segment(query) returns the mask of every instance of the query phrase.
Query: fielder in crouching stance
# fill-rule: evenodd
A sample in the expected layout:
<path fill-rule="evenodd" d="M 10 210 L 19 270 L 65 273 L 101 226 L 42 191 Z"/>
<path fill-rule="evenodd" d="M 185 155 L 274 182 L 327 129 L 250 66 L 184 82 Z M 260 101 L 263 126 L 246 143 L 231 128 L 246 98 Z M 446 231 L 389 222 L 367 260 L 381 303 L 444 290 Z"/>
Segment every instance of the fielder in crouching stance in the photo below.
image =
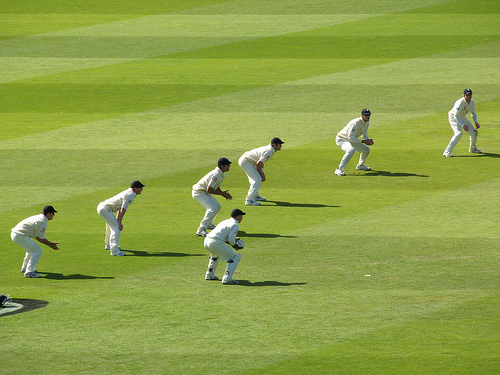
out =
<path fill-rule="evenodd" d="M 206 237 L 204 241 L 204 248 L 210 252 L 209 263 L 205 278 L 207 280 L 219 280 L 215 273 L 218 264 L 220 260 L 226 261 L 227 264 L 224 276 L 222 280 L 222 284 L 234 285 L 239 283 L 232 277 L 241 258 L 241 254 L 234 251 L 228 244 L 232 246 L 234 249 L 239 250 L 244 247 L 244 242 L 240 239 L 236 237 L 239 230 L 239 224 L 242 220 L 245 213 L 238 209 L 234 209 L 231 213 L 231 218 L 223 221 L 216 226 Z"/>
<path fill-rule="evenodd" d="M 225 176 L 225 172 L 229 171 L 231 162 L 226 158 L 220 158 L 218 161 L 218 167 L 204 176 L 197 184 L 193 185 L 192 196 L 193 198 L 206 208 L 205 214 L 195 235 L 206 237 L 207 233 L 207 229 L 215 229 L 214 220 L 221 208 L 221 206 L 213 194 L 221 195 L 228 200 L 232 200 L 232 196 L 227 191 L 222 191 L 220 188 Z"/>
<path fill-rule="evenodd" d="M 52 206 L 48 205 L 43 208 L 43 214 L 32 216 L 22 221 L 12 228 L 11 237 L 14 242 L 26 251 L 26 255 L 22 266 L 22 270 L 25 278 L 41 278 L 40 274 L 36 273 L 36 266 L 41 257 L 43 252 L 41 248 L 34 242 L 32 238 L 50 247 L 55 250 L 59 250 L 58 246 L 59 242 L 51 242 L 45 238 L 45 233 L 48 221 L 52 220 L 57 211 Z"/>
<path fill-rule="evenodd" d="M 468 134 L 470 139 L 469 146 L 469 153 L 481 153 L 481 151 L 477 149 L 476 144 L 478 133 L 476 129 L 480 128 L 475 110 L 475 104 L 472 98 L 472 89 L 464 89 L 463 97 L 456 101 L 452 109 L 448 113 L 449 123 L 454 133 L 448 145 L 443 154 L 446 157 L 453 157 L 452 152 L 455 147 L 463 135 L 462 128 Z M 476 130 L 467 116 L 470 112 L 475 123 Z"/>
<path fill-rule="evenodd" d="M 97 208 L 97 212 L 104 220 L 106 224 L 105 249 L 111 251 L 111 255 L 120 256 L 127 255 L 121 251 L 119 244 L 120 235 L 123 228 L 122 220 L 129 206 L 134 200 L 137 195 L 142 193 L 144 186 L 140 181 L 133 181 L 130 188 L 100 203 Z"/>
<path fill-rule="evenodd" d="M 361 154 L 356 169 L 368 171 L 372 169 L 364 164 L 370 152 L 368 145 L 374 145 L 373 139 L 369 139 L 367 133 L 371 112 L 366 108 L 361 111 L 361 117 L 352 120 L 336 135 L 336 143 L 345 153 L 345 154 L 341 161 L 339 166 L 334 173 L 339 176 L 345 176 L 344 170 L 357 150 Z M 361 135 L 364 139 L 358 139 Z"/>
<path fill-rule="evenodd" d="M 238 162 L 241 167 L 247 175 L 250 185 L 250 187 L 246 198 L 245 205 L 250 205 L 257 206 L 262 204 L 258 201 L 265 201 L 267 198 L 260 196 L 259 192 L 262 182 L 266 181 L 266 177 L 264 171 L 264 163 L 268 161 L 275 153 L 277 151 L 281 150 L 283 142 L 280 138 L 275 137 L 271 140 L 271 144 L 266 146 L 260 147 L 244 153 L 239 159 Z"/>

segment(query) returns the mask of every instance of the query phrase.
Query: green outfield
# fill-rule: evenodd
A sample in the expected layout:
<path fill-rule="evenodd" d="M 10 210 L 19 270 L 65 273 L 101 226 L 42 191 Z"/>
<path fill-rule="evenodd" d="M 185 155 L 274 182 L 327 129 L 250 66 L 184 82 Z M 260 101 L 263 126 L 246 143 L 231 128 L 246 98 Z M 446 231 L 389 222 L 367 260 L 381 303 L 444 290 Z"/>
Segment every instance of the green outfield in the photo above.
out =
<path fill-rule="evenodd" d="M 16 300 L 43 300 L 44 308 L 0 317 L 0 373 L 89 374 L 500 374 L 500 255 L 500 2 L 496 0 L 361 0 L 357 2 L 308 0 L 162 0 L 146 2 L 127 0 L 0 0 L 0 250 L 0 294 L 9 294 Z M 234 287 L 204 280 L 208 257 L 201 237 L 194 235 L 205 210 L 191 196 L 191 186 L 214 167 L 221 156 L 234 161 L 222 187 L 234 196 L 233 202 L 218 198 L 223 207 L 216 222 L 228 218 L 234 207 L 247 211 L 239 232 L 246 245 L 234 277 L 242 283 Z M 42 245 L 44 253 L 37 268 L 43 279 L 25 279 L 20 271 L 24 252 L 10 240 L 10 229 L 23 219 L 39 213 L 47 203 L 59 210 L 47 231 L 47 238 L 61 243 L 59 252 Z M 356 171 L 357 153 L 341 178 L 333 173 L 344 153 L 334 144 L 337 132 L 366 107 L 372 111 L 369 134 L 375 141 L 367 163 L 373 171 Z M 125 214 L 121 246 L 128 256 L 112 257 L 104 248 L 104 223 L 95 210 L 98 203 L 127 188 L 136 178 L 147 185 Z M 452 135 L 446 114 L 468 86 L 473 90 L 479 122 L 478 154 L 468 154 L 468 136 L 463 136 L 450 159 L 441 156 Z M 276 135 L 286 143 L 265 167 L 267 179 L 260 192 L 269 200 L 258 208 L 243 205 L 249 182 L 236 161 L 243 152 L 267 144 Z M 220 263 L 217 273 L 221 278 L 226 264 Z"/>

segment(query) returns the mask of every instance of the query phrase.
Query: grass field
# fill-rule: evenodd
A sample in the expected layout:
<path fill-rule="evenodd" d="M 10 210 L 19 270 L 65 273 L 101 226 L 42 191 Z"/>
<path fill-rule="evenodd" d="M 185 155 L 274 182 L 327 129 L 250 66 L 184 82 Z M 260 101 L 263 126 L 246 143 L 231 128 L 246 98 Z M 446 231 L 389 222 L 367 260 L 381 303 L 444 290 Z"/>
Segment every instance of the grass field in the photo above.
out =
<path fill-rule="evenodd" d="M 500 5 L 499 1 L 405 0 L 342 1 L 296 0 L 198 0 L 141 2 L 130 0 L 5 0 L 0 2 L 0 172 L 2 189 L 0 209 L 0 293 L 49 303 L 41 309 L 0 317 L 0 366 L 2 374 L 36 373 L 49 374 L 494 374 L 500 373 L 500 305 L 499 284 L 500 216 Z M 208 256 L 195 232 L 205 210 L 191 197 L 191 187 L 224 156 L 234 162 L 222 185 L 235 197 L 230 203 L 223 199 L 218 221 L 228 218 L 231 210 L 238 207 L 248 212 L 239 228 L 246 245 L 234 278 L 242 283 L 231 287 L 204 280 Z M 61 243 L 59 252 L 42 245 L 44 253 L 38 267 L 43 279 L 25 279 L 20 272 L 24 252 L 10 240 L 10 229 L 24 218 L 38 213 L 48 203 L 59 211 L 48 227 L 47 238 Z M 367 163 L 373 171 L 355 171 L 356 154 L 342 178 L 332 174 L 344 153 L 335 145 L 335 134 L 366 106 L 373 112 L 369 134 L 376 141 Z M 96 214 L 96 204 L 127 188 L 137 178 L 147 186 L 126 213 L 121 243 L 127 257 L 112 257 L 104 249 L 104 221 Z M 473 90 L 480 127 L 478 145 L 484 154 L 468 154 L 468 138 L 464 136 L 449 159 L 441 156 L 452 135 L 446 114 L 467 86 Z M 266 166 L 267 178 L 260 192 L 269 199 L 260 207 L 243 206 L 249 182 L 236 161 L 243 152 L 266 144 L 276 135 L 286 143 Z"/>

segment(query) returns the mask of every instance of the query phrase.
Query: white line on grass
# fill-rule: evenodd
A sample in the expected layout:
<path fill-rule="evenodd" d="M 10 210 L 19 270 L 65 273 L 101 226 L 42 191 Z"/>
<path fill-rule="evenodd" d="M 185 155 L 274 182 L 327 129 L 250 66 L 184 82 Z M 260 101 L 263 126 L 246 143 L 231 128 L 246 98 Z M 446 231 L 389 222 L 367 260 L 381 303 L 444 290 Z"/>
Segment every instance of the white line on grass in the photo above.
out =
<path fill-rule="evenodd" d="M 190 280 L 184 279 L 182 280 L 199 286 L 206 286 L 203 284 L 197 283 Z"/>

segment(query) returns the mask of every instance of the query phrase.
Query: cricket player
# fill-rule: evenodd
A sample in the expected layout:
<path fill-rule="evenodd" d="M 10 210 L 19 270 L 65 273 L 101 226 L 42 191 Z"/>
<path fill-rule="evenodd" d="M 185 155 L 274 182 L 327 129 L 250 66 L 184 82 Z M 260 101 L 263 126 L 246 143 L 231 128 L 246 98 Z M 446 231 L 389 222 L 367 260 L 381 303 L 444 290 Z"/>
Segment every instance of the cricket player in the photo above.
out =
<path fill-rule="evenodd" d="M 240 283 L 232 278 L 236 268 L 241 258 L 241 253 L 236 254 L 234 250 L 229 245 L 237 248 L 238 241 L 237 236 L 239 229 L 239 224 L 246 214 L 239 209 L 234 209 L 231 213 L 231 218 L 223 221 L 216 226 L 206 237 L 204 241 L 204 246 L 206 250 L 210 252 L 209 263 L 205 278 L 207 280 L 219 280 L 215 273 L 219 261 L 222 260 L 227 262 L 225 273 L 221 283 L 232 286 Z"/>
<path fill-rule="evenodd" d="M 228 190 L 222 191 L 220 187 L 225 177 L 225 172 L 229 171 L 231 162 L 226 158 L 220 158 L 218 161 L 218 166 L 212 171 L 208 173 L 193 186 L 192 195 L 193 198 L 206 208 L 205 214 L 195 235 L 206 237 L 207 233 L 207 229 L 215 229 L 214 220 L 222 207 L 214 196 L 214 194 L 223 196 L 227 200 L 232 200 L 232 197 Z"/>
<path fill-rule="evenodd" d="M 448 113 L 449 122 L 454 134 L 451 139 L 443 154 L 446 157 L 453 157 L 452 152 L 454 148 L 461 138 L 463 134 L 462 129 L 468 134 L 470 139 L 469 146 L 469 153 L 481 153 L 481 151 L 477 149 L 476 144 L 478 133 L 477 129 L 479 129 L 480 125 L 477 120 L 477 116 L 475 110 L 475 104 L 472 98 L 472 89 L 465 89 L 462 98 L 456 101 L 452 109 Z M 476 129 L 475 129 L 467 116 L 468 113 L 471 113 Z"/>
<path fill-rule="evenodd" d="M 36 273 L 36 266 L 42 255 L 43 251 L 35 241 L 33 241 L 33 238 L 55 250 L 59 250 L 58 246 L 59 242 L 52 242 L 46 239 L 45 237 L 48 221 L 53 220 L 56 211 L 53 206 L 48 205 L 43 208 L 43 213 L 38 215 L 32 216 L 18 223 L 11 231 L 11 237 L 14 242 L 26 251 L 26 253 L 21 270 L 24 274 L 24 278 L 41 278 L 40 274 Z"/>
<path fill-rule="evenodd" d="M 245 205 L 249 205 L 258 206 L 262 204 L 258 201 L 265 201 L 267 198 L 260 196 L 259 192 L 262 182 L 266 181 L 266 177 L 264 171 L 264 163 L 268 161 L 275 153 L 277 151 L 281 150 L 283 142 L 280 138 L 276 137 L 271 140 L 271 144 L 266 146 L 260 147 L 244 153 L 239 159 L 238 162 L 240 166 L 246 173 L 250 184 L 250 188 L 246 198 Z"/>
<path fill-rule="evenodd" d="M 334 173 L 339 176 L 345 176 L 344 170 L 356 151 L 360 152 L 360 158 L 356 168 L 358 170 L 363 170 L 368 171 L 372 169 L 364 164 L 370 152 L 368 145 L 373 145 L 374 143 L 373 139 L 369 139 L 367 132 L 368 130 L 371 112 L 366 108 L 361 111 L 361 117 L 352 120 L 336 135 L 336 143 L 345 153 L 345 154 L 341 161 L 339 166 Z M 358 138 L 362 135 L 362 139 Z"/>
<path fill-rule="evenodd" d="M 111 255 L 118 256 L 125 256 L 126 254 L 121 251 L 119 244 L 120 235 L 123 228 L 122 220 L 129 206 L 134 200 L 137 195 L 141 194 L 145 185 L 138 181 L 133 181 L 130 188 L 100 203 L 97 207 L 97 212 L 104 220 L 106 224 L 105 249 L 111 251 Z"/>

